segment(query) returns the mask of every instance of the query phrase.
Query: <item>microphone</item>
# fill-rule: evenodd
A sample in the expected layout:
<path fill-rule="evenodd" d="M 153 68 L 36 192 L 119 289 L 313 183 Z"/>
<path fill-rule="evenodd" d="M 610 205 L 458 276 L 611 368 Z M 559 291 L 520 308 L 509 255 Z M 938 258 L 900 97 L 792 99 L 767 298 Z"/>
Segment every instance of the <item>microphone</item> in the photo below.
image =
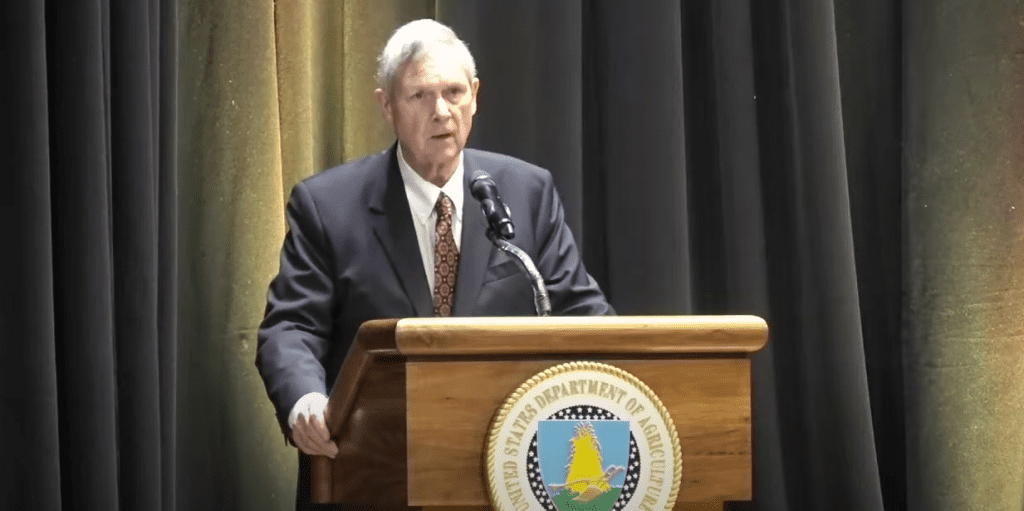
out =
<path fill-rule="evenodd" d="M 484 171 L 478 170 L 473 173 L 469 186 L 471 195 L 480 202 L 483 213 L 487 220 L 489 227 L 486 234 L 489 240 L 499 249 L 508 254 L 529 277 L 534 293 L 534 304 L 539 316 L 550 316 L 551 310 L 550 298 L 545 286 L 543 279 L 529 255 L 524 251 L 506 241 L 514 237 L 514 227 L 510 217 L 510 211 L 503 203 L 493 179 Z"/>
<path fill-rule="evenodd" d="M 480 202 L 483 213 L 487 220 L 491 230 L 505 240 L 514 238 L 514 226 L 510 218 L 509 211 L 502 201 L 493 179 L 485 171 L 478 170 L 473 173 L 470 183 L 470 191 L 472 196 Z"/>

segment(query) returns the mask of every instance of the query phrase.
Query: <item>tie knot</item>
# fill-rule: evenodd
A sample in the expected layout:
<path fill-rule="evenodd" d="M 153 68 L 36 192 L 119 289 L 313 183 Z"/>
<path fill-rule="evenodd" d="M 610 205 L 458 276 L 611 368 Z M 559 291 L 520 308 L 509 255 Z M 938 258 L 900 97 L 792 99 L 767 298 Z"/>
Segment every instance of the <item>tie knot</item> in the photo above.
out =
<path fill-rule="evenodd" d="M 440 217 L 450 216 L 454 207 L 452 200 L 445 194 L 441 192 L 435 204 L 435 209 L 439 216 Z"/>

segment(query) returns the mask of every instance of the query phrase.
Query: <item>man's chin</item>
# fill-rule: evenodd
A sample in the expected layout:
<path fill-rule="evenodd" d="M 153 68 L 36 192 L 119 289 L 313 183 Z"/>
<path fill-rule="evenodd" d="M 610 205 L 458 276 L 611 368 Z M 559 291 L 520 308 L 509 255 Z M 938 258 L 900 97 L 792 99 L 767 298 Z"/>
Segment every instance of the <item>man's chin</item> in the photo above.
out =
<path fill-rule="evenodd" d="M 431 151 L 427 159 L 432 162 L 440 164 L 447 163 L 458 156 L 461 151 L 460 147 L 452 141 L 440 147 L 437 147 L 435 151 Z"/>

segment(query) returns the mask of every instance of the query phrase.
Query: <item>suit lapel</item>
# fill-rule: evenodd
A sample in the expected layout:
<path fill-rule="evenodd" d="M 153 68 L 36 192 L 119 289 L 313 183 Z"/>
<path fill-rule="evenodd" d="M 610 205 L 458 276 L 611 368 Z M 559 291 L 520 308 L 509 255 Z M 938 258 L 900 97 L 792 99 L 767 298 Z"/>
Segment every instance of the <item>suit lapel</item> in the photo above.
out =
<path fill-rule="evenodd" d="M 386 171 L 371 199 L 370 210 L 374 233 L 386 252 L 390 263 L 411 302 L 416 315 L 422 317 L 433 315 L 433 303 L 424 271 L 423 263 L 403 181 L 398 167 L 395 146 L 391 147 L 387 154 Z"/>
<path fill-rule="evenodd" d="M 493 246 L 486 236 L 486 222 L 478 202 L 470 193 L 469 184 L 472 173 L 478 168 L 467 150 L 464 154 L 464 196 L 462 216 L 463 220 L 460 255 L 453 316 L 467 316 L 472 315 L 480 293 L 487 264 Z"/>

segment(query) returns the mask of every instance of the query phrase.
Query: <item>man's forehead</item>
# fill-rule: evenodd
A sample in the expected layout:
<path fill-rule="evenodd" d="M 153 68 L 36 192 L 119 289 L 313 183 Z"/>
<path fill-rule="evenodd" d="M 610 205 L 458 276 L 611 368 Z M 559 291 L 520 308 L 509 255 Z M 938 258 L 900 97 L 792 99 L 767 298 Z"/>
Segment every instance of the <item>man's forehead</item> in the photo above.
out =
<path fill-rule="evenodd" d="M 401 72 L 401 82 L 406 85 L 445 84 L 459 83 L 468 86 L 470 81 L 465 69 L 460 60 L 448 52 L 441 52 L 427 54 L 406 64 Z"/>

